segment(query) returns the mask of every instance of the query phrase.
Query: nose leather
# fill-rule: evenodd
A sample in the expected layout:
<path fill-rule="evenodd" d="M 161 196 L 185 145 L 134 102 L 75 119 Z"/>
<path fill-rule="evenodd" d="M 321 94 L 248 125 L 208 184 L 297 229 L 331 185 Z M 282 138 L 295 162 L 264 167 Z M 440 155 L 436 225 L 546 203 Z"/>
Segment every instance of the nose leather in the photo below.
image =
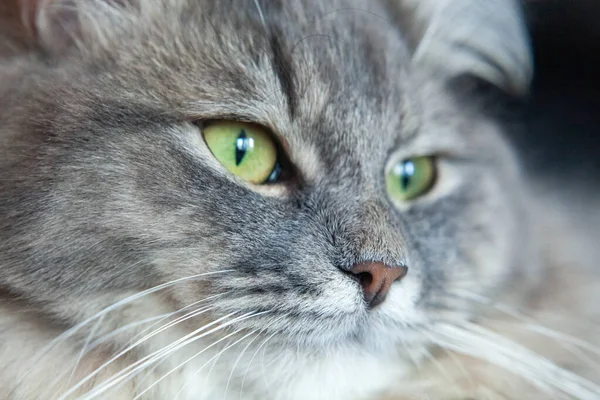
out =
<path fill-rule="evenodd" d="M 403 266 L 397 267 L 389 266 L 381 262 L 364 262 L 355 265 L 349 272 L 355 277 L 360 284 L 362 289 L 364 299 L 370 308 L 376 307 L 384 301 L 393 283 L 402 279 L 407 273 L 407 268 Z"/>

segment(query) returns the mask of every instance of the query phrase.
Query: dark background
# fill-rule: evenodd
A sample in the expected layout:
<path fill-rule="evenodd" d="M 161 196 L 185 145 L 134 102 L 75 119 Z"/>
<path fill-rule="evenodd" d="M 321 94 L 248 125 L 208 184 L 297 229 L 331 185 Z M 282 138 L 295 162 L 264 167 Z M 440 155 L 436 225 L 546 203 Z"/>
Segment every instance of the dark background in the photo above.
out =
<path fill-rule="evenodd" d="M 531 0 L 525 2 L 534 51 L 535 73 L 533 88 L 524 111 L 525 130 L 516 130 L 512 138 L 521 153 L 524 165 L 535 174 L 570 179 L 577 179 L 593 184 L 600 189 L 600 80 L 598 76 L 600 72 L 600 0 Z"/>

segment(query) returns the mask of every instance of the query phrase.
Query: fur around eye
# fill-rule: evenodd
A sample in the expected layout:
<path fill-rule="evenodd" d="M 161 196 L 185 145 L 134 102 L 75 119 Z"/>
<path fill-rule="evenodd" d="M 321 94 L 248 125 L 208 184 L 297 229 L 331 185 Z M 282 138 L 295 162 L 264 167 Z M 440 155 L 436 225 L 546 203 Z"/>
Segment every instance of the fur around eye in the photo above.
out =
<path fill-rule="evenodd" d="M 435 185 L 436 171 L 437 167 L 433 157 L 429 156 L 416 157 L 405 159 L 395 164 L 386 174 L 386 186 L 388 194 L 393 200 L 403 202 L 413 200 L 427 193 Z"/>
<path fill-rule="evenodd" d="M 465 86 L 479 78 L 508 93 L 524 92 L 532 75 L 527 33 L 517 0 L 265 0 L 243 1 L 191 0 L 0 0 L 0 394 L 0 400 L 78 399 L 159 400 L 340 400 L 549 399 L 600 400 L 600 212 L 600 194 L 578 177 L 524 169 L 533 146 L 570 125 L 548 132 L 547 107 L 535 108 L 537 124 L 495 112 L 497 100 Z M 519 149 L 515 140 L 521 133 L 533 140 Z M 565 10 L 584 2 L 563 2 Z"/>
<path fill-rule="evenodd" d="M 278 148 L 270 134 L 260 126 L 248 123 L 229 121 L 220 121 L 208 125 L 202 129 L 204 140 L 215 158 L 231 173 L 253 184 L 260 184 L 274 182 L 278 180 L 281 168 L 278 161 Z"/>

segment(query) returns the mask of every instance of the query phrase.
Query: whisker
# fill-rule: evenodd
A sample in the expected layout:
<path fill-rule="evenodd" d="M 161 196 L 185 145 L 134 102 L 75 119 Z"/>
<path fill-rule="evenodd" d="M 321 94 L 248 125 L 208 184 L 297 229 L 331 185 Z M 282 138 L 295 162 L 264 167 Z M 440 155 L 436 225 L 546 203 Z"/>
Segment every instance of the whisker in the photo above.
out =
<path fill-rule="evenodd" d="M 455 380 L 437 359 L 433 356 L 429 350 L 424 349 L 424 355 L 429 361 L 442 375 L 449 385 L 446 387 L 452 387 L 456 393 L 459 398 L 461 394 L 457 387 L 453 385 L 455 382 Z"/>
<path fill-rule="evenodd" d="M 261 373 L 265 387 L 265 389 L 266 387 L 268 392 L 270 392 L 270 384 L 267 379 L 267 375 L 265 369 L 265 352 L 267 348 L 268 344 L 268 341 L 263 348 L 261 352 Z"/>
<path fill-rule="evenodd" d="M 227 345 L 224 349 L 220 351 L 214 356 L 201 366 L 192 376 L 192 378 L 196 377 L 204 367 L 210 363 L 210 362 L 215 361 L 226 351 L 230 348 L 234 346 L 250 336 L 258 332 L 254 330 L 232 343 Z M 187 381 L 178 392 L 173 400 L 176 400 L 183 391 L 188 384 Z M 227 336 L 233 335 L 243 330 L 241 329 L 237 330 L 229 335 Z M 202 353 L 204 350 L 200 351 L 202 352 L 197 353 L 194 357 Z M 189 362 L 191 359 L 185 361 L 185 363 Z M 220 341 L 224 339 L 218 340 Z M 181 365 L 177 367 L 181 367 Z"/>
<path fill-rule="evenodd" d="M 550 338 L 569 343 L 580 348 L 591 352 L 597 355 L 600 355 L 600 348 L 592 345 L 591 344 L 576 337 L 557 331 L 541 326 L 537 326 L 529 324 L 522 327 L 523 328 Z"/>
<path fill-rule="evenodd" d="M 148 295 L 156 292 L 165 288 L 173 286 L 179 283 L 203 277 L 235 271 L 230 269 L 228 270 L 222 270 L 193 275 L 181 278 L 155 286 L 121 300 L 105 308 L 94 315 L 75 325 L 56 337 L 45 346 L 40 351 L 32 360 L 30 368 L 20 376 L 15 385 L 18 388 L 29 373 L 55 346 L 64 341 L 79 331 L 80 329 L 96 319 L 101 317 L 125 305 Z"/>
<path fill-rule="evenodd" d="M 236 323 L 261 314 L 247 313 L 235 318 L 220 325 L 199 335 L 196 334 L 211 326 L 219 323 L 223 320 L 235 314 L 236 313 L 230 313 L 186 335 L 178 340 L 151 354 L 139 360 L 111 377 L 100 386 L 95 388 L 80 400 L 89 400 L 103 393 L 121 382 L 126 382 L 130 380 L 147 367 L 157 361 L 164 359 L 180 349 L 209 335 L 214 333 Z"/>
<path fill-rule="evenodd" d="M 486 318 L 481 321 L 492 322 L 500 322 L 503 324 L 508 324 L 521 330 L 535 333 L 540 335 L 544 338 L 551 339 L 559 347 L 563 349 L 567 352 L 586 364 L 592 367 L 600 369 L 600 361 L 594 359 L 588 354 L 583 351 L 585 350 L 596 355 L 600 354 L 593 348 L 585 348 L 591 346 L 586 342 L 581 341 L 578 339 L 564 335 L 559 332 L 555 332 L 542 326 L 533 326 L 527 322 L 523 323 L 511 321 L 507 321 L 503 319 L 498 319 Z M 573 341 L 581 342 L 581 346 L 574 344 Z M 545 333 L 544 330 L 548 330 Z"/>
<path fill-rule="evenodd" d="M 154 361 L 157 356 L 186 340 L 198 333 L 203 331 L 208 328 L 217 324 L 236 313 L 231 313 L 201 327 L 159 350 L 156 351 L 142 358 L 131 365 L 125 368 L 118 373 L 112 376 L 109 380 L 119 377 L 128 370 L 132 369 L 137 370 L 141 364 L 145 368 L 150 363 Z M 151 333 L 110 359 L 90 374 L 81 380 L 67 392 L 61 396 L 58 400 L 62 400 L 93 378 L 103 369 L 148 338 L 156 333 Z M 213 308 L 210 308 L 202 311 L 209 311 Z M 166 327 L 162 327 L 161 330 L 167 329 Z M 221 326 L 215 329 L 220 329 L 223 327 Z"/>
<path fill-rule="evenodd" d="M 265 351 L 267 347 L 268 343 L 273 336 L 272 334 L 263 344 L 261 347 L 263 347 L 261 353 L 261 372 L 263 380 L 267 389 L 269 389 L 270 385 L 270 384 L 267 380 L 266 374 L 265 371 L 265 361 L 264 359 L 265 355 Z M 282 316 L 273 321 L 268 325 L 263 329 L 265 329 L 271 326 L 285 317 L 285 315 L 282 315 Z"/>
<path fill-rule="evenodd" d="M 262 342 L 254 353 L 249 362 L 247 366 L 244 374 L 242 380 L 240 390 L 240 400 L 243 400 L 242 395 L 243 397 L 243 390 L 246 377 L 249 371 L 249 369 L 254 359 L 261 349 L 269 340 L 275 336 L 278 332 L 275 332 L 269 336 Z M 280 319 L 284 317 L 282 315 L 282 317 Z"/>
<path fill-rule="evenodd" d="M 150 368 L 146 371 L 144 375 L 141 379 L 139 385 L 142 385 L 146 380 L 162 363 L 162 362 L 166 360 L 166 356 L 161 360 L 156 362 L 155 365 Z M 211 296 L 213 298 L 221 295 L 230 293 L 232 291 L 229 291 L 219 295 Z M 177 318 L 180 319 L 190 314 L 188 313 L 181 317 Z M 172 321 L 172 323 L 178 323 L 176 318 L 176 321 Z M 194 304 L 200 303 L 198 302 L 200 301 L 193 303 Z M 189 318 L 187 318 L 182 319 L 185 320 Z"/>
<path fill-rule="evenodd" d="M 278 322 L 286 317 L 285 314 L 275 319 L 262 328 L 258 333 L 247 345 L 243 350 L 236 360 L 233 366 L 227 381 L 225 393 L 224 397 L 228 396 L 227 395 L 228 391 L 232 377 L 237 366 L 243 355 L 253 342 L 264 332 L 269 328 L 274 325 Z M 242 381 L 240 391 L 240 399 L 243 392 L 243 388 L 244 382 L 248 369 L 246 369 Z M 248 368 L 249 367 L 257 353 L 254 354 L 248 364 Z M 274 332 L 270 337 L 266 339 L 267 341 L 278 332 Z M 260 350 L 261 345 L 257 351 Z"/>
<path fill-rule="evenodd" d="M 187 320 L 195 317 L 215 308 L 213 306 L 208 308 L 200 308 L 185 314 L 172 321 L 151 333 L 147 335 L 146 340 L 159 333 L 162 331 Z M 140 382 L 144 382 L 147 377 L 157 368 L 159 367 L 164 360 L 156 362 L 154 366 L 147 371 L 145 375 Z"/>
<path fill-rule="evenodd" d="M 219 353 L 216 358 L 214 358 L 206 376 L 204 380 L 206 385 L 210 385 L 210 378 L 214 369 L 217 365 L 221 356 L 224 353 Z M 229 346 L 231 343 L 231 341 L 228 341 L 225 345 L 225 347 Z"/>
<path fill-rule="evenodd" d="M 574 336 L 552 329 L 546 327 L 542 325 L 534 318 L 528 316 L 504 304 L 498 302 L 490 298 L 481 295 L 466 291 L 460 291 L 461 295 L 472 301 L 478 302 L 485 305 L 490 306 L 496 310 L 523 322 L 523 325 L 517 325 L 521 328 L 556 340 L 562 346 L 565 342 L 600 356 L 600 347 L 592 345 L 592 344 Z"/>
<path fill-rule="evenodd" d="M 82 359 L 88 348 L 89 344 L 95 333 L 99 328 L 101 324 L 104 319 L 104 314 L 98 320 L 90 332 L 87 336 L 86 340 L 83 345 L 73 366 L 67 383 L 68 388 L 70 384 Z M 57 376 L 50 385 L 48 390 L 45 391 L 44 395 L 52 388 L 59 384 L 60 381 L 64 376 L 67 373 L 68 369 L 65 369 L 65 371 Z M 55 398 L 59 393 L 55 393 L 51 398 Z"/>
<path fill-rule="evenodd" d="M 136 396 L 133 400 L 136 400 L 142 396 L 167 377 L 180 368 L 210 348 L 224 340 L 244 330 L 245 329 L 241 328 L 227 335 L 208 346 L 203 349 L 192 356 L 169 371 L 150 386 Z M 262 315 L 272 311 L 264 311 L 257 313 L 252 313 L 248 315 L 243 316 L 236 321 L 231 323 L 236 323 L 246 319 L 253 318 Z M 230 348 L 255 332 L 253 331 L 236 341 L 231 345 L 222 350 L 219 355 L 223 352 Z M 205 366 L 212 360 L 212 358 L 207 362 L 194 375 L 194 376 Z"/>
<path fill-rule="evenodd" d="M 94 337 L 95 333 L 99 328 L 104 319 L 105 315 L 102 315 L 97 321 L 93 328 L 88 335 L 84 344 L 79 354 L 68 381 L 67 383 L 67 387 L 69 386 L 72 380 L 78 366 L 82 358 L 85 353 L 88 346 L 92 338 Z"/>
<path fill-rule="evenodd" d="M 422 381 L 424 380 L 424 376 L 421 363 L 414 354 L 404 339 L 401 339 L 401 342 L 413 364 L 416 368 L 420 376 Z M 426 399 L 430 400 L 430 397 L 428 392 L 424 391 L 423 393 Z"/>
<path fill-rule="evenodd" d="M 249 345 L 266 330 L 274 324 L 279 321 L 283 318 L 283 316 L 278 318 L 277 318 L 266 325 L 261 329 L 258 332 L 257 336 L 251 340 L 242 353 L 238 359 L 234 365 L 228 379 L 228 384 L 230 380 L 234 370 L 241 357 Z M 209 381 L 208 380 L 217 360 L 216 359 L 211 368 L 211 370 L 206 378 L 207 383 Z M 269 311 L 270 312 L 273 310 Z"/>
<path fill-rule="evenodd" d="M 136 400 L 145 394 L 177 370 L 182 367 L 193 359 L 211 348 L 221 342 L 235 335 L 244 329 L 238 329 L 228 334 L 209 345 L 186 360 L 170 370 L 141 392 L 131 400 Z M 207 365 L 214 360 L 216 356 L 212 356 L 194 375 L 198 374 L 202 368 Z M 174 399 L 178 397 L 187 384 L 187 382 L 180 390 L 176 395 Z M 223 350 L 216 355 L 219 357 Z M 234 342 L 233 345 L 237 344 L 239 340 Z M 230 347 L 225 347 L 225 351 Z M 244 336 L 241 340 L 242 340 L 247 336 Z"/>
<path fill-rule="evenodd" d="M 442 347 L 442 351 L 451 359 L 453 363 L 464 377 L 466 377 L 472 387 L 476 386 L 471 373 L 466 369 L 463 363 L 459 360 L 455 354 L 447 349 Z M 420 331 L 424 336 L 428 338 L 429 341 L 434 342 L 433 338 L 429 334 L 429 333 L 425 331 Z"/>
<path fill-rule="evenodd" d="M 129 329 L 135 328 L 135 327 L 149 323 L 158 319 L 162 318 L 166 315 L 171 315 L 174 313 L 168 313 L 153 317 L 149 318 L 126 325 L 112 331 L 91 343 L 87 349 L 87 352 L 91 351 L 104 342 L 108 340 L 112 337 L 117 335 Z M 68 371 L 67 369 L 62 371 L 58 376 L 53 382 L 50 387 L 55 387 L 65 375 Z M 59 393 L 52 397 L 60 396 Z"/>
<path fill-rule="evenodd" d="M 113 357 L 112 361 L 113 361 L 121 357 L 126 353 L 132 350 L 139 345 L 166 330 L 180 323 L 214 309 L 208 306 L 204 308 L 200 307 L 189 312 L 168 323 L 161 326 L 148 334 L 133 344 L 123 346 L 118 350 L 119 354 Z M 160 320 L 152 325 L 153 326 L 167 318 L 176 314 L 182 310 L 180 310 L 166 314 L 166 317 L 160 318 Z M 148 327 L 141 332 L 132 339 L 133 340 L 141 335 L 151 327 Z M 148 371 L 147 374 L 151 373 L 156 367 L 157 369 L 159 363 L 158 363 Z M 110 359 L 107 363 L 111 363 Z"/>
<path fill-rule="evenodd" d="M 166 319 L 183 311 L 190 308 L 202 303 L 206 302 L 225 295 L 231 293 L 231 291 L 225 292 L 210 296 L 194 302 L 173 312 L 167 314 L 163 314 L 163 316 L 160 320 L 144 329 L 131 339 L 130 342 L 132 342 L 154 327 L 159 324 Z M 119 351 L 127 347 L 129 345 L 126 345 L 120 348 Z M 182 317 L 189 315 L 189 313 L 185 313 Z M 201 308 L 198 308 L 191 312 L 197 311 Z M 171 322 L 178 321 L 175 320 Z"/>
<path fill-rule="evenodd" d="M 223 398 L 227 398 L 227 396 L 230 384 L 234 373 L 237 366 L 241 360 L 243 356 L 247 350 L 252 344 L 260 335 L 259 331 L 256 336 L 250 340 L 246 346 L 244 348 L 236 359 L 231 369 L 226 385 L 224 394 Z"/>
<path fill-rule="evenodd" d="M 464 322 L 459 325 L 441 322 L 435 324 L 430 328 L 436 344 L 454 351 L 480 359 L 484 360 L 523 377 L 536 386 L 549 394 L 559 394 L 555 390 L 582 400 L 590 400 L 597 399 L 600 389 L 599 385 L 560 367 L 545 358 L 534 353 L 528 349 L 480 326 L 472 323 Z"/>
<path fill-rule="evenodd" d="M 165 313 L 157 316 L 151 317 L 124 325 L 98 338 L 91 343 L 90 343 L 88 351 L 92 350 L 116 336 L 131 329 L 134 329 L 139 326 L 154 322 L 158 320 L 163 320 L 173 315 L 178 312 L 171 312 L 169 313 Z"/>

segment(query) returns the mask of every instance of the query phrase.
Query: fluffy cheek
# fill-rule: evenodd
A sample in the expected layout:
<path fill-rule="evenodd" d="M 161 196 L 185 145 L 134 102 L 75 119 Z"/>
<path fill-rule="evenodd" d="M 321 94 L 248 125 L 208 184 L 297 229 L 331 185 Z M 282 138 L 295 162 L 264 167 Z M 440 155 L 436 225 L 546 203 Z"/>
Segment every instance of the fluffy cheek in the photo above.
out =
<path fill-rule="evenodd" d="M 295 276 L 292 282 L 284 275 L 268 274 L 253 276 L 235 276 L 215 278 L 211 285 L 225 293 L 218 303 L 219 307 L 229 312 L 248 311 L 248 306 L 253 305 L 262 309 L 268 308 L 278 313 L 317 315 L 328 318 L 333 318 L 346 314 L 355 313 L 364 308 L 357 284 L 336 270 L 330 279 L 312 283 L 308 279 L 299 281 L 303 277 Z M 275 286 L 273 282 L 282 282 Z"/>
<path fill-rule="evenodd" d="M 357 284 L 338 271 L 334 271 L 330 280 L 321 282 L 319 286 L 318 295 L 304 298 L 302 295 L 299 301 L 304 304 L 305 310 L 314 312 L 329 317 L 354 314 L 359 312 L 364 309 L 364 306 L 360 290 Z"/>
<path fill-rule="evenodd" d="M 526 261 L 521 256 L 526 237 L 523 229 L 519 229 L 519 220 L 518 206 L 514 198 L 502 195 L 503 191 L 499 184 L 495 182 L 484 182 L 488 194 L 486 202 L 475 205 L 473 212 L 477 217 L 473 224 L 474 228 L 465 232 L 462 241 L 462 247 L 470 270 L 473 277 L 469 289 L 474 292 L 490 296 L 504 284 L 515 272 L 517 268 L 523 268 Z"/>
<path fill-rule="evenodd" d="M 221 318 L 231 319 L 245 315 L 258 315 L 233 323 L 236 328 L 261 331 L 268 335 L 275 334 L 278 341 L 289 343 L 301 342 L 313 346 L 324 347 L 340 342 L 359 331 L 366 310 L 357 284 L 339 271 L 332 268 L 333 273 L 316 282 L 310 280 L 307 276 L 305 281 L 299 282 L 297 277 L 293 280 L 295 286 L 283 275 L 263 273 L 252 276 L 236 271 L 228 273 L 210 275 L 206 281 L 188 282 L 172 293 L 177 303 L 184 307 L 195 303 L 211 307 L 204 317 L 214 320 Z M 280 282 L 280 286 L 271 286 L 272 281 Z M 305 290 L 310 285 L 311 291 Z"/>
<path fill-rule="evenodd" d="M 414 292 L 420 296 L 416 301 L 416 315 L 424 314 L 433 319 L 440 316 L 458 315 L 461 319 L 471 314 L 472 302 L 466 299 L 475 295 L 494 296 L 494 290 L 502 287 L 507 278 L 514 274 L 515 268 L 519 266 L 519 246 L 524 235 L 519 229 L 518 203 L 509 190 L 511 186 L 495 175 L 487 177 L 471 176 L 462 187 L 434 203 L 414 208 L 405 214 L 407 234 L 410 239 L 410 253 L 411 267 L 409 273 L 399 286 L 406 294 L 395 291 L 390 296 L 397 303 L 395 311 L 399 317 L 402 310 L 410 316 L 405 305 L 410 303 L 404 296 L 411 296 L 411 279 L 415 279 Z"/>
<path fill-rule="evenodd" d="M 394 325 L 398 329 L 405 328 L 409 328 L 423 322 L 424 316 L 421 311 L 417 308 L 417 304 L 421 296 L 423 288 L 423 274 L 419 268 L 413 268 L 407 276 L 402 280 L 393 284 L 384 303 L 373 311 L 373 317 L 385 321 L 386 323 Z"/>

